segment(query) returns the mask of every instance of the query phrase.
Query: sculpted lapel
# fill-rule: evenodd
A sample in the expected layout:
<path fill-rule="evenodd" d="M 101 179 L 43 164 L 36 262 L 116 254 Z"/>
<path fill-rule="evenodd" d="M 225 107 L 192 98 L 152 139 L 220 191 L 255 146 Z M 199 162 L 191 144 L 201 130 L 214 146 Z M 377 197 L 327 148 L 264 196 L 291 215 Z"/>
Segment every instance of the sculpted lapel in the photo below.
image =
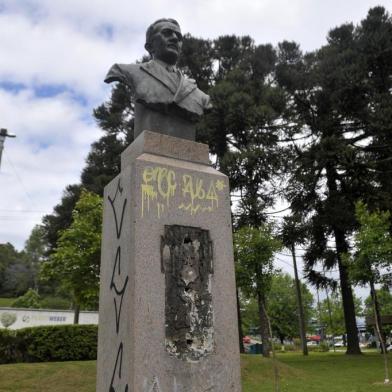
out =
<path fill-rule="evenodd" d="M 166 71 L 163 67 L 159 65 L 154 61 L 149 61 L 151 62 L 141 64 L 139 68 L 160 82 L 174 94 L 176 94 L 178 87 L 171 78 L 168 77 L 168 71 Z"/>
<path fill-rule="evenodd" d="M 193 91 L 197 88 L 195 81 L 192 79 L 186 79 L 180 72 L 180 82 L 176 83 L 173 79 L 169 77 L 168 71 L 154 61 L 149 61 L 151 62 L 141 64 L 140 69 L 148 74 L 157 80 L 170 90 L 173 95 L 173 102 L 178 103 L 180 102 Z"/>

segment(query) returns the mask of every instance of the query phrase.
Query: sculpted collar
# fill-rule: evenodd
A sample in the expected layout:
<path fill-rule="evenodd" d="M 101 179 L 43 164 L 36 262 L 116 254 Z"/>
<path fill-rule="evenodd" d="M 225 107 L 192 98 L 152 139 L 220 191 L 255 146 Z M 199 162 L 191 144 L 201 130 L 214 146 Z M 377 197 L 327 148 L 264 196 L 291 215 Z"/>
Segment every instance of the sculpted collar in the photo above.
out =
<path fill-rule="evenodd" d="M 179 103 L 181 101 L 193 91 L 197 88 L 195 81 L 184 77 L 180 71 L 180 80 L 177 84 L 163 65 L 159 64 L 157 60 L 152 60 L 146 63 L 142 63 L 139 68 L 153 77 L 161 83 L 173 93 L 173 102 Z"/>
<path fill-rule="evenodd" d="M 156 59 L 152 60 L 164 68 L 169 72 L 175 73 L 180 72 L 177 67 L 176 65 L 170 65 L 160 60 Z"/>

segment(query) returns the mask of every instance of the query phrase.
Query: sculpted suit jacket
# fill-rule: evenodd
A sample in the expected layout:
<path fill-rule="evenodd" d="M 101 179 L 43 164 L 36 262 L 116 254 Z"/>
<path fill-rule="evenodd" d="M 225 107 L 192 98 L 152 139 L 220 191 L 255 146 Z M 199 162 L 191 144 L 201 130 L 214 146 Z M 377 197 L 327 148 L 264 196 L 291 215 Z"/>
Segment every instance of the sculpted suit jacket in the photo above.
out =
<path fill-rule="evenodd" d="M 138 64 L 114 64 L 109 71 L 105 79 L 107 83 L 115 81 L 127 84 L 131 89 L 135 97 L 135 137 L 144 130 L 149 130 L 193 140 L 195 139 L 195 123 L 204 112 L 204 110 L 210 107 L 210 101 L 209 96 L 198 89 L 194 80 L 186 78 L 179 72 L 170 72 L 154 59 L 146 63 Z"/>

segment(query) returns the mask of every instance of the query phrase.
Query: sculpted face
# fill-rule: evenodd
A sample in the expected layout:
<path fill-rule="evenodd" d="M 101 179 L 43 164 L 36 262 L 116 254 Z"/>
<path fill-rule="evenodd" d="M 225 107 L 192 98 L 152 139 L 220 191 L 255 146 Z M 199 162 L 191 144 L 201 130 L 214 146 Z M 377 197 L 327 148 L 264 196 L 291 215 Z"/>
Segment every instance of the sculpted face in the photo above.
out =
<path fill-rule="evenodd" d="M 148 46 L 148 49 L 154 58 L 163 61 L 168 64 L 173 65 L 176 63 L 180 54 L 183 40 L 180 28 L 176 25 L 172 23 L 168 22 L 160 22 L 155 26 L 154 33 Z"/>

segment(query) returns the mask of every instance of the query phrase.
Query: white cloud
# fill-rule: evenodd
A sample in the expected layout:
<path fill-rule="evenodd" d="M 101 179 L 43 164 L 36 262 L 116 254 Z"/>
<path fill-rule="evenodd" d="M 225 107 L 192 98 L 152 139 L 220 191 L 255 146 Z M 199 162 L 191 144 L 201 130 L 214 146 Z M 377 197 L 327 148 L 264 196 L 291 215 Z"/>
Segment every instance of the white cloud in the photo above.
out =
<path fill-rule="evenodd" d="M 0 242 L 11 241 L 20 248 L 28 236 L 34 224 L 39 223 L 42 213 L 31 213 L 34 211 L 51 212 L 53 206 L 58 203 L 62 191 L 67 184 L 78 182 L 81 170 L 84 165 L 85 158 L 91 142 L 97 139 L 100 133 L 92 120 L 86 121 L 86 108 L 79 106 L 68 94 L 62 94 L 54 97 L 37 99 L 31 90 L 23 90 L 17 93 L 4 92 L 0 90 L 0 117 L 2 121 L 2 126 L 7 128 L 18 136 L 14 139 L 6 139 L 5 148 L 0 176 L 1 187 L 0 198 Z M 15 212 L 22 209 L 23 213 Z"/>
<path fill-rule="evenodd" d="M 91 101 L 95 102 L 97 97 L 101 97 L 105 88 L 103 81 L 104 75 L 115 58 L 125 58 L 124 54 L 129 53 L 130 48 L 127 48 L 123 41 L 111 42 L 100 39 L 96 36 L 83 34 L 63 22 L 55 23 L 51 21 L 45 23 L 37 23 L 20 15 L 0 15 L 0 45 L 2 53 L 0 64 L 0 78 L 9 82 L 20 83 L 29 86 L 51 85 L 62 86 L 82 95 Z M 132 58 L 127 55 L 128 62 Z"/>

